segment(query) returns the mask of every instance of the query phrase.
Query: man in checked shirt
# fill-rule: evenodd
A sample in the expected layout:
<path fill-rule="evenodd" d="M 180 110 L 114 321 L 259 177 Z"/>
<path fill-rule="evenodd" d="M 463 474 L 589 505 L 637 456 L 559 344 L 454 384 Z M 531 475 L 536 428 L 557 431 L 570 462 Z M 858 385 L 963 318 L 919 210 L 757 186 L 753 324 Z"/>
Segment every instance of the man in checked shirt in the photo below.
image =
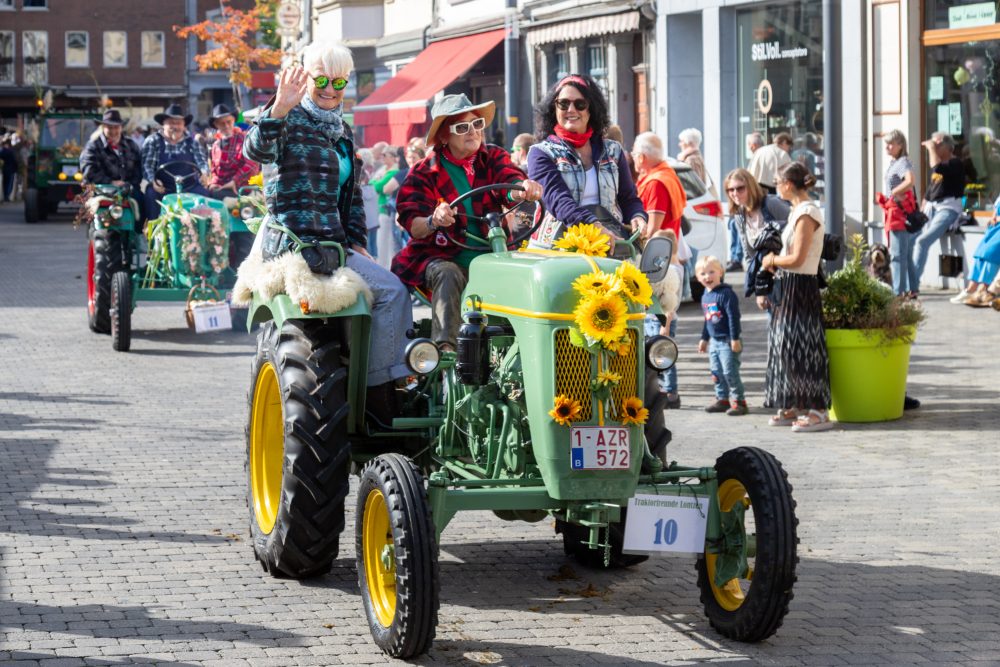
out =
<path fill-rule="evenodd" d="M 236 115 L 226 104 L 218 104 L 213 108 L 210 124 L 216 129 L 216 140 L 210 150 L 211 179 L 208 186 L 214 198 L 235 197 L 239 188 L 247 185 L 248 180 L 259 171 L 260 166 L 243 155 L 244 132 L 235 125 Z"/>
<path fill-rule="evenodd" d="M 205 186 L 209 181 L 209 165 L 203 148 L 186 129 L 193 117 L 189 114 L 185 115 L 179 104 L 171 104 L 161 113 L 153 117 L 162 126 L 160 131 L 147 137 L 141 150 L 144 177 L 148 183 L 145 190 L 146 214 L 149 219 L 158 218 L 160 210 L 159 202 L 166 193 L 176 191 L 174 176 L 184 177 L 183 191 L 211 197 Z M 168 169 L 160 169 L 169 164 Z"/>

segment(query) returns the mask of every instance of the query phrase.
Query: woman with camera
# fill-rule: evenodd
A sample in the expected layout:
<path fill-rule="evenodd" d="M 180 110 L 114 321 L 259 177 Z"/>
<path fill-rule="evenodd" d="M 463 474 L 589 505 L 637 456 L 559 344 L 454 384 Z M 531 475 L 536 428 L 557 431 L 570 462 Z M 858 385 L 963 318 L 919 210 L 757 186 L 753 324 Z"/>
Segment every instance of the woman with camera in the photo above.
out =
<path fill-rule="evenodd" d="M 771 304 L 764 406 L 777 409 L 777 414 L 769 419 L 770 426 L 791 426 L 794 432 L 825 431 L 833 426 L 828 415 L 831 400 L 827 356 L 818 274 L 824 241 L 824 213 L 809 196 L 809 190 L 815 183 L 815 177 L 800 162 L 791 162 L 780 169 L 776 186 L 780 196 L 793 205 L 782 236 L 783 247 L 780 254 L 767 254 L 762 261 L 763 269 L 777 275 L 776 291 L 780 295 Z M 765 297 L 757 296 L 758 305 L 762 307 Z"/>

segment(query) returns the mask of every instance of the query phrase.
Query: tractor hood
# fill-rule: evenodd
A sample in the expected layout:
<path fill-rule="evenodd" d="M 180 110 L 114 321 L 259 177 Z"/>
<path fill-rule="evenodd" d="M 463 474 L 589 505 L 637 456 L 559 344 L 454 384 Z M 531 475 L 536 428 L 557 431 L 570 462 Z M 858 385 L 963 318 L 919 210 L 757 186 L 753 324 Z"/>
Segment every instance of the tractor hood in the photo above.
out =
<path fill-rule="evenodd" d="M 523 251 L 483 255 L 473 260 L 469 269 L 470 279 L 464 294 L 477 297 L 484 303 L 484 309 L 496 311 L 491 305 L 511 310 L 510 315 L 537 316 L 544 313 L 571 314 L 576 306 L 580 296 L 572 288 L 573 281 L 579 276 L 593 271 L 595 267 L 607 273 L 613 273 L 620 262 L 614 259 L 587 257 L 579 254 L 554 251 Z M 630 308 L 638 313 L 642 310 Z"/>

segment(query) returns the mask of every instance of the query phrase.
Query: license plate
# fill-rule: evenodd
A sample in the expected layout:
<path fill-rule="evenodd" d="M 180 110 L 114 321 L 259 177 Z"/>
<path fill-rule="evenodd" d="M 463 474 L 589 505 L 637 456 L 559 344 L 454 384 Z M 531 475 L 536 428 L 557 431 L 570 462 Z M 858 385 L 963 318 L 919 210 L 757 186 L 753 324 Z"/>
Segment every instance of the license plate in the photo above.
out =
<path fill-rule="evenodd" d="M 571 427 L 571 465 L 573 470 L 613 470 L 628 469 L 630 465 L 630 434 L 628 428 L 616 427 L 584 427 Z"/>

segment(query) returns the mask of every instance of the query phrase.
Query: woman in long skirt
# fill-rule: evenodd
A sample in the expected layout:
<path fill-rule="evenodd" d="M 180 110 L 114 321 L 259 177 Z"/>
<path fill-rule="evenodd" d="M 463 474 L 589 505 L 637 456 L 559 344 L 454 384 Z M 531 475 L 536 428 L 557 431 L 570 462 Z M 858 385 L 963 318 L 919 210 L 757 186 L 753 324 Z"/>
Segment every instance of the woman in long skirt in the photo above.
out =
<path fill-rule="evenodd" d="M 808 191 L 815 183 L 815 177 L 801 163 L 793 162 L 780 169 L 777 187 L 779 195 L 793 205 L 782 236 L 783 248 L 780 254 L 769 254 L 763 260 L 763 268 L 777 274 L 776 298 L 772 299 L 772 317 L 770 322 L 764 406 L 778 409 L 768 422 L 772 426 L 790 426 L 794 432 L 825 431 L 833 426 L 828 415 L 831 400 L 830 395 L 828 360 L 822 318 L 822 308 L 817 275 L 823 246 L 824 224 L 823 212 L 809 196 Z"/>

